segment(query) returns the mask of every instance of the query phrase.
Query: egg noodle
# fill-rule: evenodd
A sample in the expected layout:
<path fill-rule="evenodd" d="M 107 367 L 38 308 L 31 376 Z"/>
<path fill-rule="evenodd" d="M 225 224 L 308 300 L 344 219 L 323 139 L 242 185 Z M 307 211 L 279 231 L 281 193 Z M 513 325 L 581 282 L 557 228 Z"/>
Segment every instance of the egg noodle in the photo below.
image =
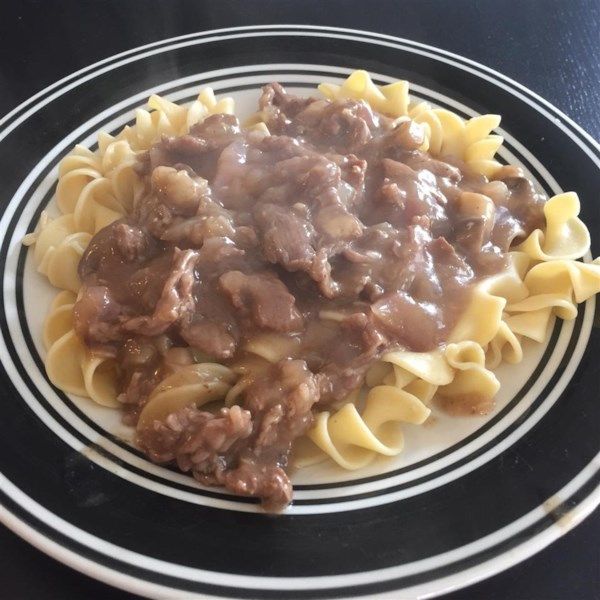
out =
<path fill-rule="evenodd" d="M 378 455 L 395 456 L 403 450 L 402 423 L 423 424 L 429 416 L 433 395 L 450 400 L 467 396 L 491 402 L 501 386 L 493 371 L 502 361 L 517 363 L 523 359 L 523 340 L 545 341 L 553 316 L 570 321 L 577 316 L 577 305 L 600 291 L 600 262 L 586 263 L 579 261 L 590 249 L 590 234 L 579 216 L 580 207 L 577 195 L 571 191 L 552 197 L 544 206 L 546 227 L 532 232 L 521 244 L 511 250 L 508 269 L 479 283 L 445 346 L 429 352 L 392 351 L 385 354 L 367 373 L 364 389 L 352 393 L 338 411 L 318 413 L 308 434 L 295 444 L 295 464 L 304 466 L 328 457 L 345 469 L 359 469 Z M 45 365 L 50 381 L 64 392 L 86 397 L 105 407 L 119 407 L 117 384 L 118 368 L 117 361 L 92 354 L 73 329 L 73 308 L 81 284 L 76 269 L 89 241 L 101 228 L 127 215 L 144 192 L 144 183 L 134 168 L 138 157 L 164 136 L 180 136 L 211 113 L 234 113 L 232 98 L 216 99 L 211 89 L 206 87 L 190 106 L 181 106 L 155 95 L 148 100 L 149 110 L 136 110 L 134 126 L 124 128 L 116 137 L 100 132 L 97 153 L 79 145 L 60 162 L 56 203 L 62 215 L 54 219 L 43 213 L 35 232 L 27 235 L 23 242 L 31 247 L 36 268 L 59 290 L 44 324 Z M 498 115 L 484 115 L 465 120 L 449 111 L 411 100 L 406 80 L 377 87 L 365 71 L 354 71 L 341 86 L 323 82 L 318 89 L 328 99 L 352 99 L 365 101 L 376 111 L 398 120 L 412 120 L 421 125 L 426 138 L 420 150 L 458 158 L 490 179 L 501 166 L 494 158 L 504 139 L 491 133 L 501 123 Z M 140 416 L 140 422 L 161 419 L 185 405 L 199 405 L 221 399 L 228 405 L 234 404 L 245 386 L 245 378 L 222 364 L 202 362 L 174 370 L 155 388 Z M 244 349 L 274 363 L 287 354 L 275 335 L 264 334 Z M 267 131 L 259 112 L 248 123 Z M 339 320 L 335 312 L 329 312 L 320 318 Z"/>

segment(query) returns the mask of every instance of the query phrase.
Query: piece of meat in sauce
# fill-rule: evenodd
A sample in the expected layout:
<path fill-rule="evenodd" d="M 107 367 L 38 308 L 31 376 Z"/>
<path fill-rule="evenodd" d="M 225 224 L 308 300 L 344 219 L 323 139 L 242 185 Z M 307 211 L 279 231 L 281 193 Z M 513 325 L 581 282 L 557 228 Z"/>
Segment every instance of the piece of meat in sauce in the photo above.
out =
<path fill-rule="evenodd" d="M 190 472 L 202 483 L 210 485 L 224 485 L 235 493 L 259 497 L 267 509 L 279 510 L 291 501 L 292 487 L 288 476 L 284 470 L 293 440 L 304 433 L 312 422 L 312 408 L 320 396 L 316 379 L 302 360 L 284 360 L 271 368 L 265 377 L 258 379 L 247 388 L 242 406 L 221 409 L 215 414 L 190 406 L 168 416 L 164 422 L 156 421 L 148 428 L 139 429 L 138 442 L 154 461 L 161 463 L 175 461 L 181 470 Z"/>

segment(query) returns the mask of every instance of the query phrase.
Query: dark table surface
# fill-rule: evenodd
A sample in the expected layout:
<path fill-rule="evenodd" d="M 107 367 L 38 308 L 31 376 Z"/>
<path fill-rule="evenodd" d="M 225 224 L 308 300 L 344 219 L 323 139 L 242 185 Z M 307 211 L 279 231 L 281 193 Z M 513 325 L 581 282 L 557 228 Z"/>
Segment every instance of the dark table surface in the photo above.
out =
<path fill-rule="evenodd" d="M 586 0 L 300 0 L 61 0 L 50 3 L 43 0 L 22 0 L 18 2 L 0 2 L 0 116 L 37 91 L 69 73 L 115 53 L 164 38 L 217 27 L 274 23 L 307 23 L 372 30 L 432 44 L 480 62 L 510 76 L 552 102 L 598 139 L 600 135 L 600 0 Z M 596 511 L 588 520 L 541 553 L 495 577 L 444 597 L 448 599 L 600 600 L 600 511 Z M 0 598 L 17 599 L 84 598 L 88 600 L 127 600 L 135 597 L 93 581 L 48 558 L 0 526 Z"/>

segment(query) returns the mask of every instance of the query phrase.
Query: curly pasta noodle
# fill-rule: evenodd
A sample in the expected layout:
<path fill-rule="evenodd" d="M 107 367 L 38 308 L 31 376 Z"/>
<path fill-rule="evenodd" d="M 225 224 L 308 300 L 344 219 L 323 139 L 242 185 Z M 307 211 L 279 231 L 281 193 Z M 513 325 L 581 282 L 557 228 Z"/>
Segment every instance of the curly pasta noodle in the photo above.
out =
<path fill-rule="evenodd" d="M 577 305 L 600 291 L 600 262 L 585 263 L 577 261 L 589 251 L 590 239 L 586 226 L 579 218 L 579 199 L 571 192 L 552 197 L 544 207 L 546 227 L 534 231 L 510 253 L 510 268 L 478 285 L 445 347 L 428 352 L 393 351 L 386 354 L 368 372 L 363 391 L 356 390 L 336 411 L 319 413 L 306 437 L 296 443 L 295 463 L 303 466 L 328 457 L 345 469 L 360 469 L 378 455 L 393 456 L 403 451 L 402 424 L 421 424 L 428 418 L 433 395 L 449 401 L 469 395 L 490 403 L 500 386 L 493 370 L 503 361 L 514 364 L 522 360 L 524 339 L 544 342 L 552 315 L 569 321 L 577 316 Z M 76 267 L 92 236 L 106 225 L 127 214 L 144 192 L 144 184 L 134 168 L 138 156 L 164 135 L 181 135 L 210 114 L 234 111 L 232 98 L 216 99 L 211 89 L 206 87 L 190 106 L 180 106 L 156 95 L 149 98 L 149 110 L 136 110 L 134 126 L 125 128 L 115 137 L 101 132 L 96 153 L 78 145 L 60 164 L 56 203 L 62 214 L 53 220 L 44 212 L 35 231 L 23 240 L 33 247 L 33 257 L 38 269 L 60 291 L 51 306 L 43 332 L 47 373 L 53 384 L 66 392 L 87 397 L 106 407 L 118 407 L 116 382 L 118 367 L 115 361 L 91 355 L 73 329 L 73 308 L 80 285 Z M 494 158 L 504 139 L 491 133 L 501 123 L 498 115 L 484 115 L 465 120 L 450 111 L 435 108 L 424 102 L 412 102 L 407 81 L 377 87 L 365 71 L 355 71 L 340 85 L 322 83 L 318 89 L 328 99 L 350 98 L 367 102 L 375 110 L 393 118 L 414 121 L 423 128 L 424 141 L 421 149 L 436 155 L 457 157 L 489 179 L 501 166 Z M 253 338 L 244 348 L 257 359 L 231 368 L 203 361 L 176 369 L 155 387 L 139 418 L 144 422 L 159 419 L 184 406 L 224 400 L 227 405 L 235 404 L 253 372 L 288 355 L 293 340 L 272 332 Z M 322 311 L 321 318 L 334 323 L 341 318 L 333 311 Z M 249 123 L 267 133 L 259 113 Z M 471 193 L 473 203 L 483 207 L 487 199 Z"/>

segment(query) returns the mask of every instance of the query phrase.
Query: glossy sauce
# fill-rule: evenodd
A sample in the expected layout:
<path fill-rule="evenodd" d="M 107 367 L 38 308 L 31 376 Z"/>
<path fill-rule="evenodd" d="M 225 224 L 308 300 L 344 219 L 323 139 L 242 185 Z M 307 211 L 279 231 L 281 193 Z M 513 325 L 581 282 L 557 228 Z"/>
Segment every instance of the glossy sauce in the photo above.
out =
<path fill-rule="evenodd" d="M 155 461 L 174 461 L 204 483 L 224 485 L 235 492 L 259 496 L 268 509 L 279 509 L 291 499 L 291 485 L 285 471 L 291 443 L 311 425 L 314 411 L 341 404 L 348 394 L 361 385 L 366 369 L 386 351 L 396 347 L 425 352 L 444 343 L 467 303 L 473 283 L 505 268 L 509 246 L 543 224 L 543 196 L 538 195 L 530 182 L 515 167 L 504 167 L 491 182 L 451 157 L 433 157 L 418 150 L 423 141 L 421 128 L 409 121 L 396 123 L 356 101 L 333 102 L 293 97 L 275 83 L 265 87 L 259 106 L 271 135 L 242 129 L 234 116 L 213 115 L 180 138 L 166 138 L 151 149 L 139 166 L 148 190 L 130 217 L 97 233 L 79 265 L 83 288 L 75 310 L 76 330 L 94 351 L 119 359 L 122 395 L 129 420 L 134 422 L 158 381 L 184 364 L 201 361 L 221 362 L 237 370 L 246 381 L 237 407 L 211 412 L 191 406 L 139 430 L 139 443 Z"/>

